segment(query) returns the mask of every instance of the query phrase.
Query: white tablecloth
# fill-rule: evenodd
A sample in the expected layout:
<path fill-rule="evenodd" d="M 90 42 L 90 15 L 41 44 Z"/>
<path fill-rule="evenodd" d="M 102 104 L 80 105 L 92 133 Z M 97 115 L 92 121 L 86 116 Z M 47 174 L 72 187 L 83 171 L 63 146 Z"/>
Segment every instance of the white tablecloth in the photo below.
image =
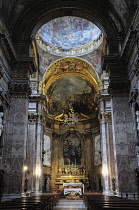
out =
<path fill-rule="evenodd" d="M 76 191 L 80 193 L 80 195 L 82 195 L 82 191 L 81 188 L 65 188 L 64 190 L 64 194 L 65 196 L 65 192 L 74 192 L 72 191 L 76 192 Z"/>

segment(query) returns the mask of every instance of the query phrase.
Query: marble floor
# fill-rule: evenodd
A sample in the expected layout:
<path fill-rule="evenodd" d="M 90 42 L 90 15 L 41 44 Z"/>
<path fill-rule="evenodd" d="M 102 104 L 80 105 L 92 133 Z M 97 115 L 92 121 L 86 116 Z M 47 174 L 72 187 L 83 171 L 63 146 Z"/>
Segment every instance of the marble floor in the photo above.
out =
<path fill-rule="evenodd" d="M 87 210 L 87 207 L 85 207 L 85 204 L 83 200 L 60 200 L 54 208 L 54 210 Z"/>

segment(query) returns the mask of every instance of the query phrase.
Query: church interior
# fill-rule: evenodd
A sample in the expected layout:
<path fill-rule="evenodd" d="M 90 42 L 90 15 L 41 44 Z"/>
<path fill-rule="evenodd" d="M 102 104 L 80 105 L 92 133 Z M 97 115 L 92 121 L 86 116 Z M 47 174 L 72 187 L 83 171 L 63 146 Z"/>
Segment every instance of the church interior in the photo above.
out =
<path fill-rule="evenodd" d="M 139 0 L 133 0 L 61 0 L 0 0 L 0 201 L 6 201 L 24 196 L 38 195 L 42 193 L 58 193 L 62 196 L 79 191 L 80 195 L 87 192 L 100 192 L 105 195 L 138 194 L 139 190 L 139 66 Z"/>

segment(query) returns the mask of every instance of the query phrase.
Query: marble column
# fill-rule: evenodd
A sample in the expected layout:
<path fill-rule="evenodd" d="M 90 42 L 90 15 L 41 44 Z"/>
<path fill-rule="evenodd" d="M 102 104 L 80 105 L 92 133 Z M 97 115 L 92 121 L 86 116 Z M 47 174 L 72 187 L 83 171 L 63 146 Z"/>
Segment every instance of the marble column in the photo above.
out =
<path fill-rule="evenodd" d="M 30 94 L 30 89 L 28 84 L 11 84 L 9 88 L 10 89 L 11 101 L 8 112 L 7 127 L 6 132 L 7 130 L 7 134 L 5 139 L 4 156 L 3 162 L 5 174 L 5 182 L 4 195 L 4 199 L 6 199 L 14 197 L 20 197 L 23 190 L 23 179 L 24 181 L 23 173 L 23 169 L 24 163 L 26 156 L 26 150 L 27 128 L 28 106 L 28 94 Z"/>
<path fill-rule="evenodd" d="M 39 194 L 42 193 L 42 179 L 43 175 L 42 160 L 42 151 L 43 133 L 44 133 L 43 128 L 42 119 L 42 115 L 37 112 L 37 110 L 36 109 L 36 113 L 29 113 L 28 131 L 27 146 L 27 152 L 26 165 L 28 169 L 28 175 L 26 172 L 26 177 L 28 182 L 27 191 L 29 193 L 35 194 Z M 38 105 L 36 107 L 36 103 L 34 103 L 35 105 L 36 108 Z"/>
<path fill-rule="evenodd" d="M 42 140 L 43 136 L 42 133 L 43 135 L 42 131 L 43 129 L 40 118 L 39 116 L 36 126 L 36 134 L 37 138 L 36 139 L 36 143 L 35 148 L 36 146 L 35 159 L 36 157 L 35 162 L 35 175 L 34 173 L 35 177 L 35 194 L 38 194 L 42 192 Z"/>
<path fill-rule="evenodd" d="M 100 126 L 101 142 L 101 147 L 102 163 L 102 177 L 103 193 L 105 194 L 109 194 L 109 178 L 108 180 L 109 172 L 108 174 L 109 169 L 108 156 L 108 150 L 107 135 L 107 131 L 105 119 L 104 115 L 103 114 L 100 122 Z"/>
<path fill-rule="evenodd" d="M 58 172 L 59 156 L 59 151 L 60 135 L 57 133 L 53 132 L 52 139 L 52 163 L 51 170 L 52 168 L 51 175 L 51 189 L 53 190 L 55 187 L 55 179 Z"/>
<path fill-rule="evenodd" d="M 34 186 L 34 181 L 35 165 L 35 157 L 36 145 L 35 141 L 36 143 L 36 120 L 34 114 L 30 115 L 29 113 L 28 130 L 27 147 L 27 156 L 25 164 L 27 167 L 27 171 L 25 171 L 27 180 L 28 181 L 27 185 L 27 189 L 26 189 L 28 193 L 34 192 L 35 191 Z"/>
<path fill-rule="evenodd" d="M 129 86 L 128 82 L 124 82 L 116 81 L 118 82 L 111 83 L 109 87 L 109 91 L 112 97 L 112 113 L 113 133 L 113 137 L 115 144 L 115 159 L 117 166 L 117 174 L 116 179 L 118 183 L 118 189 L 119 193 L 133 193 L 137 192 L 137 187 L 135 181 L 135 168 L 137 164 L 136 154 L 135 149 L 135 141 L 133 133 L 133 124 L 131 115 L 131 111 L 130 107 L 128 103 L 128 94 Z"/>
<path fill-rule="evenodd" d="M 86 153 L 84 157 L 83 158 L 83 166 L 84 164 L 89 174 L 89 178 L 91 187 L 92 189 L 93 185 L 94 182 L 92 174 L 93 174 L 93 154 L 92 150 L 93 152 L 93 147 L 92 134 L 93 133 L 89 132 L 87 133 L 86 133 L 84 137 L 85 137 L 85 143 L 86 143 L 85 147 L 86 151 L 85 151 Z M 82 146 L 83 148 L 83 145 Z"/>

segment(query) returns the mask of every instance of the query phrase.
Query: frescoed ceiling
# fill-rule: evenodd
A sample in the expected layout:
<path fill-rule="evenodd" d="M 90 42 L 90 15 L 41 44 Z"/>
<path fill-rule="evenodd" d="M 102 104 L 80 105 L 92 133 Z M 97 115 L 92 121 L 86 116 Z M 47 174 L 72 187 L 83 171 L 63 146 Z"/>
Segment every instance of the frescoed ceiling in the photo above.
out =
<path fill-rule="evenodd" d="M 75 57 L 79 56 L 89 62 L 100 76 L 101 70 L 101 61 L 103 54 L 105 50 L 105 43 L 103 35 L 99 28 L 95 25 L 89 21 L 78 17 L 68 16 L 64 17 L 60 17 L 50 21 L 42 26 L 39 30 L 36 35 L 36 40 L 39 56 L 39 66 L 40 74 L 42 77 L 48 67 L 58 59 L 64 57 Z"/>
<path fill-rule="evenodd" d="M 101 66 L 102 58 L 103 54 L 102 49 L 102 45 L 100 45 L 100 47 L 92 52 L 85 55 L 81 56 L 81 58 L 87 61 L 93 66 L 95 70 L 100 76 L 101 73 L 101 69 L 102 71 Z"/>
<path fill-rule="evenodd" d="M 77 17 L 70 16 L 67 16 L 58 18 L 55 19 L 50 21 L 42 26 L 39 30 L 36 36 L 36 39 L 39 46 L 44 50 L 50 53 L 51 54 L 62 56 L 79 56 L 90 52 L 98 48 L 103 41 L 103 35 L 101 31 L 96 25 L 89 21 L 88 20 Z"/>
<path fill-rule="evenodd" d="M 38 32 L 42 38 L 43 41 L 49 44 L 52 44 L 63 48 L 64 49 L 68 50 L 69 49 L 72 47 L 78 47 L 98 39 L 101 33 L 100 29 L 95 25 L 89 21 L 86 20 L 78 17 L 72 17 L 66 16 L 68 17 L 63 17 L 57 18 L 53 20 L 49 21 L 49 22 L 42 26 Z"/>
<path fill-rule="evenodd" d="M 39 58 L 39 66 L 40 74 L 43 76 L 46 70 L 50 65 L 52 63 L 61 57 L 54 55 L 53 55 L 49 53 L 48 52 L 43 50 L 42 48 L 38 46 Z"/>
<path fill-rule="evenodd" d="M 93 86 L 86 80 L 78 76 L 70 75 L 72 76 L 65 76 L 61 78 L 56 80 L 49 88 L 47 91 L 46 98 L 47 103 L 46 104 L 46 108 L 48 112 L 49 115 L 53 116 L 57 116 L 63 114 L 67 114 L 72 111 L 76 113 L 80 114 L 80 119 L 85 117 L 94 115 L 95 114 L 95 110 L 94 97 L 96 92 Z"/>

